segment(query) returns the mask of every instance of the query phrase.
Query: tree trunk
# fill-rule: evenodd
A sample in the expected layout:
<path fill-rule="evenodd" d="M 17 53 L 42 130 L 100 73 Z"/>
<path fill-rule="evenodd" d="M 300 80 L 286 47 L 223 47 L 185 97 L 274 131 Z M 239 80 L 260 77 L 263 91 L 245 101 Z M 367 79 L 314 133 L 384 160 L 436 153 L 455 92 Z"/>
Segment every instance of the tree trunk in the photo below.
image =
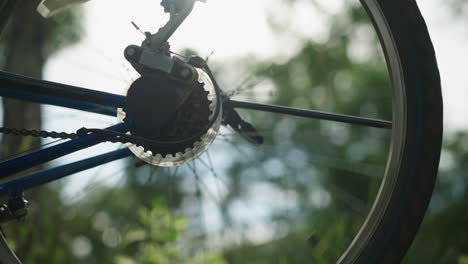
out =
<path fill-rule="evenodd" d="M 12 72 L 35 78 L 42 78 L 42 73 L 45 60 L 44 52 L 45 28 L 45 22 L 35 10 L 37 1 L 21 1 L 16 9 L 15 13 L 10 22 L 5 45 L 7 52 L 5 63 L 3 68 L 5 71 Z M 11 99 L 3 98 L 3 110 L 4 126 L 12 128 L 40 129 L 41 125 L 41 110 L 40 105 Z M 37 147 L 40 143 L 40 139 L 30 137 L 12 136 L 8 135 L 3 138 L 1 150 L 2 156 L 6 157 Z"/>

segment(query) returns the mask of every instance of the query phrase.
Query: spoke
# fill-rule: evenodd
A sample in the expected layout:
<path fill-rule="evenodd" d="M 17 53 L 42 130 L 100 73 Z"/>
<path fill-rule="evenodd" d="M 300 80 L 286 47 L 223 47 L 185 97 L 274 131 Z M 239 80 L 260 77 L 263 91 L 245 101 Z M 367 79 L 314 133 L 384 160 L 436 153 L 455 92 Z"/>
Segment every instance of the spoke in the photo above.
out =
<path fill-rule="evenodd" d="M 228 100 L 224 103 L 229 107 L 248 109 L 252 110 L 276 113 L 283 114 L 300 117 L 332 121 L 345 123 L 365 126 L 379 128 L 384 128 L 389 129 L 393 126 L 391 121 L 367 118 L 347 115 L 324 112 L 312 110 L 307 110 L 298 108 L 294 108 L 282 106 L 238 101 L 232 100 Z"/>

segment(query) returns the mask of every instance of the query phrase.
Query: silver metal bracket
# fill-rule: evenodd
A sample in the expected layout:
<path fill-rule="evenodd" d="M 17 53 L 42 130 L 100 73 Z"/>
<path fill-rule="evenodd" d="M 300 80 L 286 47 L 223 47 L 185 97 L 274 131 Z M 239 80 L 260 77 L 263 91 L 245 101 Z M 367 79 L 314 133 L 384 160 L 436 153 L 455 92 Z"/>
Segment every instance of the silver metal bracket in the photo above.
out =
<path fill-rule="evenodd" d="M 196 1 L 206 2 L 206 0 L 165 0 L 169 6 L 168 11 L 170 14 L 170 19 L 163 27 L 159 29 L 157 33 L 148 35 L 144 42 L 143 41 L 142 47 L 147 47 L 154 50 L 158 50 L 164 47 L 164 45 L 190 14 L 194 7 Z"/>
<path fill-rule="evenodd" d="M 171 57 L 170 54 L 155 52 L 151 49 L 140 47 L 136 45 L 131 45 L 126 48 L 124 53 L 125 57 L 141 75 L 152 72 L 158 72 L 166 74 L 172 79 L 188 84 L 194 84 L 198 79 L 198 74 L 194 67 L 186 62 L 176 57 Z"/>
<path fill-rule="evenodd" d="M 192 66 L 170 54 L 170 47 L 168 40 L 193 10 L 196 1 L 200 1 L 205 2 L 205 0 L 162 0 L 161 5 L 164 6 L 166 12 L 170 12 L 170 19 L 157 33 L 153 34 L 145 31 L 146 37 L 141 46 L 133 45 L 127 47 L 124 53 L 125 57 L 140 74 L 143 74 L 150 71 L 157 71 L 167 74 L 172 78 L 186 83 L 196 81 L 197 72 Z"/>

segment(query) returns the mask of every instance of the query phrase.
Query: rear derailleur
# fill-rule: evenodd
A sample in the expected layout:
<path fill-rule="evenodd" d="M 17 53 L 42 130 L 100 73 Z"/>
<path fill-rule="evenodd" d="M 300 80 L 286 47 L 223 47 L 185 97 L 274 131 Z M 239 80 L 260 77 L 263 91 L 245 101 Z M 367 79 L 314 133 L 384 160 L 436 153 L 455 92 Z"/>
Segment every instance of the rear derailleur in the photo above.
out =
<path fill-rule="evenodd" d="M 124 52 L 125 57 L 131 64 L 142 76 L 147 75 L 153 75 L 164 76 L 171 80 L 174 85 L 165 92 L 159 94 L 172 94 L 171 90 L 178 90 L 176 98 L 184 98 L 192 92 L 194 85 L 198 80 L 198 76 L 196 68 L 204 70 L 212 80 L 217 92 L 222 102 L 229 102 L 229 97 L 224 94 L 215 79 L 205 60 L 199 57 L 192 57 L 188 60 L 182 59 L 178 56 L 172 56 L 168 40 L 177 29 L 189 15 L 192 11 L 196 1 L 206 2 L 202 0 L 162 0 L 161 4 L 164 8 L 165 12 L 170 14 L 170 20 L 154 34 L 148 32 L 144 32 L 146 37 L 141 46 L 135 45 L 131 45 L 126 48 Z M 263 144 L 263 138 L 251 124 L 242 119 L 238 112 L 228 104 L 222 104 L 223 115 L 222 124 L 230 127 L 250 142 L 256 144 Z M 170 111 L 168 105 L 180 105 L 179 101 L 184 101 L 181 99 L 177 99 L 172 102 L 164 101 L 159 104 L 167 106 L 163 107 L 155 106 L 154 112 L 176 112 L 176 107 Z"/>

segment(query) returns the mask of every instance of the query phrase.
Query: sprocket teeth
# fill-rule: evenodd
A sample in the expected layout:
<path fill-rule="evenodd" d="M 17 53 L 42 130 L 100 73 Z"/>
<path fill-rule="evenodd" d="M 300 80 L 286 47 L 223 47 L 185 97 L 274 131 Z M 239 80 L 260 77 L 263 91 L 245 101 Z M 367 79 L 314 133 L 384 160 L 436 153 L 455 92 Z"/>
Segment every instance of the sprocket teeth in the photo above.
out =
<path fill-rule="evenodd" d="M 130 147 L 137 157 L 144 160 L 149 163 L 161 166 L 177 166 L 192 160 L 206 150 L 207 146 L 212 143 L 217 134 L 221 121 L 222 113 L 220 113 L 213 126 L 205 133 L 188 144 L 179 144 L 175 143 L 174 146 L 162 146 L 160 149 L 157 145 L 153 146 L 131 145 Z M 188 102 L 192 102 L 186 110 L 188 115 L 182 115 L 180 120 L 174 122 L 186 122 L 183 120 L 188 119 L 186 125 L 182 127 L 178 127 L 180 132 L 180 136 L 185 135 L 181 138 L 187 138 L 187 132 L 192 130 L 185 130 L 185 126 L 192 129 L 197 129 L 204 126 L 203 123 L 209 124 L 213 120 L 215 113 L 215 109 L 218 103 L 216 93 L 214 86 L 208 76 L 202 72 L 199 81 L 192 87 L 197 91 L 194 97 L 190 98 Z M 197 118 L 193 119 L 189 113 L 194 113 L 191 111 L 199 109 L 200 106 L 202 111 L 193 111 L 198 113 L 204 113 L 203 117 L 199 114 Z M 126 116 L 124 109 L 119 113 L 119 117 Z M 174 138 L 166 140 L 177 140 L 176 136 L 171 136 Z M 193 109 L 195 107 L 198 109 Z"/>

